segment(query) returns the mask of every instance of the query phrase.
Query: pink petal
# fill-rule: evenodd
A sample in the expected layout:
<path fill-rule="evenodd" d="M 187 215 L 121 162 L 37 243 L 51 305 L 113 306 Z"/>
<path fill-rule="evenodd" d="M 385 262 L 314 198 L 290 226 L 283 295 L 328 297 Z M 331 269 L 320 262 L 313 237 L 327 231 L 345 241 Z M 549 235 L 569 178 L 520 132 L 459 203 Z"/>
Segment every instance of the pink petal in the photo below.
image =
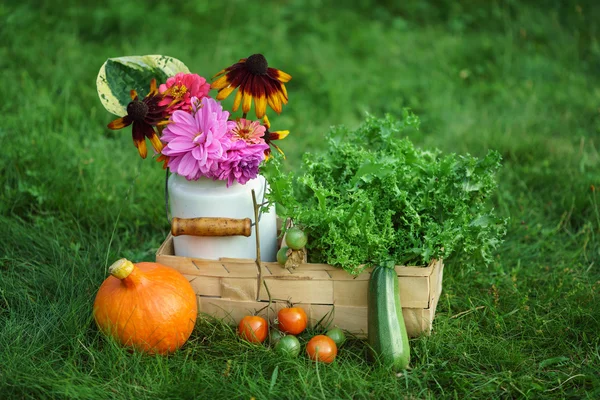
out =
<path fill-rule="evenodd" d="M 172 121 L 177 124 L 182 124 L 186 125 L 195 126 L 196 122 L 193 117 L 190 113 L 183 111 L 178 110 L 173 113 L 172 117 Z"/>
<path fill-rule="evenodd" d="M 196 159 L 198 160 L 202 159 L 203 153 L 203 148 L 200 146 L 196 146 L 191 152 L 192 156 Z"/>
<path fill-rule="evenodd" d="M 174 157 L 169 157 L 169 159 L 168 166 L 171 171 L 176 171 L 181 161 L 181 157 L 177 156 L 172 156 Z"/>
<path fill-rule="evenodd" d="M 195 147 L 197 147 L 193 142 L 186 138 L 179 137 L 177 138 L 172 140 L 168 142 L 167 147 L 175 151 L 189 151 L 193 149 Z"/>
<path fill-rule="evenodd" d="M 197 165 L 196 159 L 190 154 L 192 153 L 188 153 L 183 156 L 177 172 L 180 175 L 187 176 L 193 173 Z"/>
<path fill-rule="evenodd" d="M 168 125 L 169 133 L 170 133 L 176 136 L 180 136 L 186 138 L 190 140 L 194 138 L 198 134 L 199 130 L 195 126 L 191 125 L 181 124 L 175 124 L 177 123 Z"/>

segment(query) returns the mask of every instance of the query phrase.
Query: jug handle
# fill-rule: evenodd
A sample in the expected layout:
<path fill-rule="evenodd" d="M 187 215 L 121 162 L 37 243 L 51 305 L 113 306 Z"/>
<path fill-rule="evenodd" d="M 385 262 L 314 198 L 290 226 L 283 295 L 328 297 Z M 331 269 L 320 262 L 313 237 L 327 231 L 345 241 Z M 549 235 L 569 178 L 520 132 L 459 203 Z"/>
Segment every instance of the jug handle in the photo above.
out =
<path fill-rule="evenodd" d="M 171 221 L 171 232 L 173 236 L 187 235 L 196 236 L 244 236 L 249 237 L 251 234 L 251 229 L 252 223 L 250 218 L 238 219 L 231 218 L 211 217 L 185 218 L 180 218 L 174 217 Z"/>

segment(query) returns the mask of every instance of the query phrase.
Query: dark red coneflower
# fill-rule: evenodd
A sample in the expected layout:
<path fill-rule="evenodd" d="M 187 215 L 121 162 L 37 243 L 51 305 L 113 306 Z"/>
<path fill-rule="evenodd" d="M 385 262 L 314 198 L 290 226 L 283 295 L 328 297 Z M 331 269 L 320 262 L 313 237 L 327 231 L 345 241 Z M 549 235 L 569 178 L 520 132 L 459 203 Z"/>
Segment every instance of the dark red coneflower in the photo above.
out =
<path fill-rule="evenodd" d="M 156 125 L 165 120 L 167 105 L 162 105 L 157 104 L 164 98 L 157 89 L 156 80 L 152 78 L 150 86 L 150 93 L 140 102 L 137 92 L 131 89 L 130 94 L 132 100 L 127 107 L 127 115 L 117 119 L 108 124 L 108 128 L 114 130 L 118 130 L 133 124 L 132 129 L 132 135 L 134 143 L 141 157 L 145 159 L 147 155 L 147 151 L 145 138 L 149 139 L 154 149 L 159 153 L 162 151 L 163 146 L 154 128 Z"/>
<path fill-rule="evenodd" d="M 273 141 L 283 139 L 288 136 L 289 130 L 276 131 L 270 132 L 270 122 L 266 114 L 263 119 L 263 125 L 265 128 L 265 132 L 263 138 L 268 145 L 274 147 L 285 159 L 285 154 L 277 144 L 273 143 Z M 272 157 L 270 146 L 265 152 L 266 159 Z"/>
<path fill-rule="evenodd" d="M 211 89 L 218 89 L 216 100 L 222 100 L 228 97 L 235 89 L 239 87 L 234 99 L 232 110 L 237 111 L 241 102 L 244 116 L 250 111 L 252 102 L 254 98 L 256 116 L 259 120 L 265 116 L 267 103 L 277 114 L 281 113 L 282 104 L 288 104 L 288 95 L 284 84 L 293 78 L 288 74 L 275 68 L 270 68 L 265 57 L 261 54 L 254 54 L 249 57 L 243 59 L 213 76 L 213 79 L 220 77 L 211 84 Z"/>

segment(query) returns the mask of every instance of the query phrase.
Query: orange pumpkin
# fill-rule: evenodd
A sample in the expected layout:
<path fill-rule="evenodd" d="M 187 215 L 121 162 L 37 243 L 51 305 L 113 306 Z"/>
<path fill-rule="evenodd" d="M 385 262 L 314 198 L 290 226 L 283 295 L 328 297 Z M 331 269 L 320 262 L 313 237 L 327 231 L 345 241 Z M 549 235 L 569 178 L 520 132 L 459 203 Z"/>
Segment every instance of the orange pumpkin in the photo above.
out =
<path fill-rule="evenodd" d="M 111 275 L 103 282 L 96 296 L 93 308 L 93 315 L 100 330 L 116 339 L 122 345 L 150 353 L 167 354 L 175 351 L 186 342 L 193 330 L 198 312 L 196 295 L 187 279 L 176 270 L 157 263 L 144 262 L 135 264 L 125 259 L 119 259 L 108 269 Z"/>

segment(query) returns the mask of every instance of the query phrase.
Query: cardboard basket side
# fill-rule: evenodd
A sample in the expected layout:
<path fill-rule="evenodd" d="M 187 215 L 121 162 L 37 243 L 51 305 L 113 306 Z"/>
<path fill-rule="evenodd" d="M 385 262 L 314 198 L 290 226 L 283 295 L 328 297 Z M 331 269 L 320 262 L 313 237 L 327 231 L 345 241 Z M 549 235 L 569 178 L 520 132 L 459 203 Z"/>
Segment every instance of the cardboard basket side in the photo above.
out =
<path fill-rule="evenodd" d="M 304 263 L 291 272 L 274 262 L 262 262 L 261 275 L 272 297 L 271 316 L 286 305 L 287 299 L 306 309 L 310 326 L 320 322 L 342 328 L 360 337 L 365 337 L 367 333 L 367 294 L 370 268 L 355 277 L 339 268 L 326 264 Z M 172 238 L 170 234 L 156 252 L 156 262 L 176 269 L 188 279 L 198 296 L 199 312 L 222 318 L 229 323 L 237 324 L 243 316 L 262 310 L 259 314 L 267 318 L 268 295 L 263 285 L 259 287 L 258 267 L 253 259 L 243 259 L 223 258 L 219 260 L 207 260 L 175 256 Z M 443 260 L 433 260 L 428 267 L 415 267 L 397 266 L 401 303 L 407 331 L 411 337 L 430 333 L 438 301 L 442 290 Z"/>

